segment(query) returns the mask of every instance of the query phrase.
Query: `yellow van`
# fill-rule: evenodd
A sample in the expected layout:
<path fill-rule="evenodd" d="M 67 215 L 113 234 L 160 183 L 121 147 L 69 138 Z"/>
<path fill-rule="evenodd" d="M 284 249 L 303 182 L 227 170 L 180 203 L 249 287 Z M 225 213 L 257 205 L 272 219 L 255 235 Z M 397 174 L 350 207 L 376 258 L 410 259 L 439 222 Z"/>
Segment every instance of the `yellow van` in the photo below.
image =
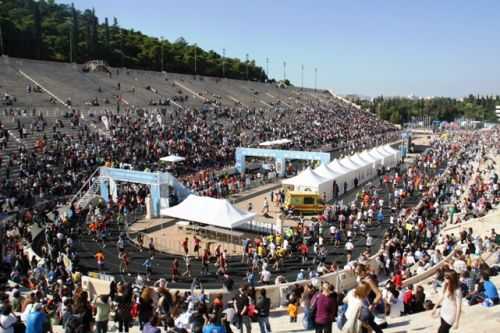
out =
<path fill-rule="evenodd" d="M 286 193 L 284 208 L 287 211 L 292 211 L 295 213 L 303 213 L 305 214 L 310 213 L 315 214 L 324 212 L 325 205 L 320 196 L 319 193 L 313 192 L 306 192 L 290 191 Z"/>

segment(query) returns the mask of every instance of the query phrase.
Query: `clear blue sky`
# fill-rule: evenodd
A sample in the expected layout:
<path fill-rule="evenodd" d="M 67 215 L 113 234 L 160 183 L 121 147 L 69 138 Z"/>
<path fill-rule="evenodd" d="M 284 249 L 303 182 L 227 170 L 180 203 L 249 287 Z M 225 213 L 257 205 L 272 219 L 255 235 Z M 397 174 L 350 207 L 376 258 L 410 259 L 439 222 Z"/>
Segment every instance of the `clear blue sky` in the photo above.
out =
<path fill-rule="evenodd" d="M 153 36 L 163 36 L 172 41 L 181 36 L 191 43 L 196 43 L 206 49 L 213 49 L 220 53 L 226 48 L 226 56 L 244 58 L 246 53 L 265 69 L 265 58 L 270 57 L 270 75 L 278 79 L 283 77 L 283 61 L 287 61 L 287 76 L 295 85 L 300 85 L 300 66 L 305 65 L 304 86 L 314 87 L 314 67 L 318 67 L 318 88 L 332 88 L 341 94 L 352 93 L 373 96 L 381 94 L 387 95 L 462 96 L 469 93 L 500 94 L 500 0 L 343 0 L 231 0 L 141 0 L 74 0 L 75 6 L 82 9 L 94 7 L 99 19 L 117 17 L 121 26 L 134 29 Z"/>

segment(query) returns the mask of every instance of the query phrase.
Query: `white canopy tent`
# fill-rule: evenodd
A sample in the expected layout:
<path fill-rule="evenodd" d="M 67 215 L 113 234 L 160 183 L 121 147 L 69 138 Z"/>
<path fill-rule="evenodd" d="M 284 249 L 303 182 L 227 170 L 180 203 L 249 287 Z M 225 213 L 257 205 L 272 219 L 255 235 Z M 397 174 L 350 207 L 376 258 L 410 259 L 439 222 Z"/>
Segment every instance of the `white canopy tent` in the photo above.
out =
<path fill-rule="evenodd" d="M 388 152 L 394 154 L 396 159 L 396 164 L 400 162 L 401 158 L 401 152 L 399 150 L 395 149 L 389 145 L 385 145 L 384 147 L 383 145 L 383 149 Z"/>
<path fill-rule="evenodd" d="M 287 139 L 278 139 L 280 140 L 267 141 L 260 143 L 259 146 L 269 146 L 282 145 L 287 144 L 292 142 L 291 140 Z"/>
<path fill-rule="evenodd" d="M 309 167 L 300 173 L 296 176 L 282 181 L 282 184 L 288 186 L 293 187 L 293 191 L 303 191 L 316 192 L 325 197 L 326 201 L 331 200 L 333 195 L 333 179 L 324 178 L 316 173 Z"/>
<path fill-rule="evenodd" d="M 387 167 L 392 167 L 396 165 L 396 157 L 394 154 L 394 153 L 384 150 L 382 146 L 380 146 L 373 149 L 373 150 L 384 157 L 384 165 Z"/>
<path fill-rule="evenodd" d="M 352 170 L 351 172 L 353 175 L 352 180 L 354 183 L 354 178 L 358 178 L 358 183 L 362 183 L 363 177 L 363 169 L 364 167 L 352 161 L 350 157 L 345 157 L 339 161 L 340 164 L 345 167 Z"/>
<path fill-rule="evenodd" d="M 245 224 L 250 222 L 254 219 L 256 214 L 245 212 L 234 206 L 225 199 L 217 199 L 209 197 L 204 197 L 191 194 L 183 201 L 177 205 L 160 211 L 160 215 L 199 223 L 223 228 L 232 229 L 237 227 L 241 227 Z"/>
<path fill-rule="evenodd" d="M 314 168 L 314 172 L 322 177 L 329 179 L 332 179 L 337 184 L 339 192 L 339 195 L 343 193 L 343 185 L 348 176 L 344 173 L 342 173 L 335 171 L 325 164 L 321 164 L 320 166 L 315 169 Z M 332 184 L 332 195 L 333 193 L 333 182 Z"/>
<path fill-rule="evenodd" d="M 361 154 L 365 154 L 371 156 L 376 162 L 376 166 L 379 167 L 384 165 L 384 156 L 379 153 L 374 149 L 366 151 L 365 151 Z"/>
<path fill-rule="evenodd" d="M 377 157 L 372 155 L 369 151 L 366 150 L 361 153 L 360 152 L 360 157 L 365 160 L 372 162 L 373 164 L 374 169 L 377 169 L 382 164 L 383 158 L 381 157 Z"/>
<path fill-rule="evenodd" d="M 372 161 L 368 161 L 362 158 L 359 153 L 357 153 L 350 157 L 350 158 L 353 162 L 361 166 L 361 176 L 360 183 L 364 182 L 373 177 L 374 169 L 374 164 Z"/>
<path fill-rule="evenodd" d="M 355 177 L 355 175 L 351 169 L 346 167 L 341 164 L 340 163 L 338 159 L 336 159 L 329 164 L 328 163 L 328 167 L 332 170 L 341 174 L 343 174 L 342 175 L 344 179 L 342 183 L 337 182 L 339 185 L 340 193 L 344 193 L 344 182 L 348 184 L 346 190 L 352 189 L 353 185 L 353 181 Z"/>
<path fill-rule="evenodd" d="M 168 155 L 170 156 L 162 157 L 161 156 L 160 161 L 173 163 L 177 163 L 185 160 L 185 158 L 177 155 Z"/>

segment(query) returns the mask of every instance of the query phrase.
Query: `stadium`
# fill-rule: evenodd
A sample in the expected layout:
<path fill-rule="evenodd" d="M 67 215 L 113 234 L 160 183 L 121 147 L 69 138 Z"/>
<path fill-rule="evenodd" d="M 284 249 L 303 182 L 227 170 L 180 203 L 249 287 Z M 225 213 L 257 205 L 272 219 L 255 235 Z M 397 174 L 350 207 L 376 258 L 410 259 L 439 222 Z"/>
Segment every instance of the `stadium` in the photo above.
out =
<path fill-rule="evenodd" d="M 464 98 L 360 98 L 317 85 L 317 67 L 313 87 L 304 86 L 304 64 L 297 85 L 288 80 L 285 61 L 281 80 L 269 68 L 269 58 L 262 67 L 246 55 L 244 60 L 206 50 L 181 38 L 174 42 L 140 33 L 96 16 L 96 11 L 58 2 L 5 0 L 0 2 L 0 228 L 2 269 L 0 275 L 0 332 L 146 332 L 423 332 L 494 332 L 499 323 L 498 270 L 500 260 L 498 228 L 500 130 L 496 122 L 500 96 L 474 94 Z"/>

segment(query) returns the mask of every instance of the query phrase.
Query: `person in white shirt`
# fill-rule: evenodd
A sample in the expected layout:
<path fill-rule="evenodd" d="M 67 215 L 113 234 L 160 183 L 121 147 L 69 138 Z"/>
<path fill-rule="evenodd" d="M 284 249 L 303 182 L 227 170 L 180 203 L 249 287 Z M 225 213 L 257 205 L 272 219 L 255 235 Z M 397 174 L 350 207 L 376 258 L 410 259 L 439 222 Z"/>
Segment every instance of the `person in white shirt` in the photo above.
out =
<path fill-rule="evenodd" d="M 346 321 L 342 330 L 342 332 L 356 332 L 361 330 L 361 321 L 359 320 L 362 304 L 363 306 L 363 300 L 367 297 L 370 290 L 370 286 L 365 282 L 361 281 L 356 288 L 349 291 L 344 299 L 344 303 L 348 305 L 345 313 Z"/>
<path fill-rule="evenodd" d="M 264 284 L 269 284 L 271 280 L 271 272 L 269 270 L 265 269 L 264 268 L 261 272 L 260 277 L 261 277 L 260 282 Z"/>
<path fill-rule="evenodd" d="M 458 259 L 454 261 L 453 266 L 454 271 L 460 275 L 461 274 L 467 270 L 467 266 L 465 262 L 462 258 L 458 258 Z"/>
<path fill-rule="evenodd" d="M 438 306 L 442 305 L 440 311 L 441 324 L 437 333 L 448 333 L 452 327 L 456 330 L 458 330 L 461 313 L 462 295 L 459 283 L 458 274 L 454 271 L 450 271 L 445 274 L 445 280 L 441 297 L 435 305 L 431 315 L 436 316 Z"/>
<path fill-rule="evenodd" d="M 354 245 L 352 241 L 350 240 L 352 239 L 348 239 L 348 240 L 345 245 L 345 248 L 347 252 L 351 252 L 352 253 L 353 248 L 354 250 Z"/>
<path fill-rule="evenodd" d="M 10 304 L 6 304 L 3 308 L 1 313 L 0 314 L 0 333 L 14 333 L 14 325 L 18 320 L 17 318 L 12 311 L 12 307 Z"/>
<path fill-rule="evenodd" d="M 373 237 L 368 233 L 367 232 L 366 239 L 366 246 L 369 250 L 373 245 Z"/>

